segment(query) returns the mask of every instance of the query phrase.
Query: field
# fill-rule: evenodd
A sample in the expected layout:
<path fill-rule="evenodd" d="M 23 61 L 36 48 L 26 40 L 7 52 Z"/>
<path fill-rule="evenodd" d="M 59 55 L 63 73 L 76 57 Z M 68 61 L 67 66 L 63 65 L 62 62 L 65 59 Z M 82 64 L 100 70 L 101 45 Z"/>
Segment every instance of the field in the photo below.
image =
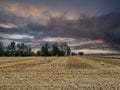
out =
<path fill-rule="evenodd" d="M 78 56 L 74 57 L 70 56 L 71 57 L 0 57 L 0 90 L 120 90 L 120 56 L 106 56 L 102 57 L 94 56 Z"/>

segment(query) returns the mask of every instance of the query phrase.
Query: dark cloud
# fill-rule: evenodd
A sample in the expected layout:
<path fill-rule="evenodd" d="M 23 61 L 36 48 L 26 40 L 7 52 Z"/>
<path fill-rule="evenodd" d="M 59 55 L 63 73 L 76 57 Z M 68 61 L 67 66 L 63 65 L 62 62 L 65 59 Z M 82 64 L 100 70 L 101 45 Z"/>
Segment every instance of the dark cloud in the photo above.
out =
<path fill-rule="evenodd" d="M 119 47 L 120 43 L 120 12 L 114 12 L 107 14 L 98 16 L 90 17 L 81 18 L 78 20 L 65 20 L 65 18 L 52 18 L 50 19 L 48 24 L 44 26 L 42 26 L 38 24 L 39 25 L 35 24 L 32 24 L 28 25 L 31 30 L 35 30 L 32 32 L 43 32 L 43 36 L 42 37 L 50 36 L 53 37 L 60 35 L 64 37 L 71 38 L 81 39 L 82 38 L 88 38 L 92 40 L 102 40 L 111 48 L 118 50 L 120 50 L 120 45 Z"/>
<path fill-rule="evenodd" d="M 8 12 L 2 10 L 1 12 L 0 10 L 0 23 L 3 24 L 9 23 L 14 24 L 18 27 L 10 28 L 8 28 L 0 27 L 0 33 L 13 34 L 26 34 L 32 36 L 34 36 L 34 39 L 23 39 L 19 40 L 15 39 L 9 39 L 21 42 L 30 43 L 34 45 L 34 48 L 40 46 L 38 45 L 42 45 L 39 43 L 43 43 L 43 38 L 56 37 L 74 38 L 75 39 L 74 43 L 76 43 L 85 38 L 91 40 L 103 40 L 108 47 L 106 47 L 107 48 L 111 48 L 116 50 L 120 50 L 120 12 L 113 12 L 106 14 L 102 14 L 98 16 L 85 16 L 81 17 L 80 15 L 80 18 L 76 20 L 77 19 L 71 19 L 73 20 L 65 19 L 68 17 L 65 15 L 64 14 L 58 17 L 49 17 L 49 18 L 45 24 L 41 24 L 41 21 L 39 20 L 38 19 L 36 23 L 33 18 L 32 20 L 31 17 L 27 18 L 26 17 L 18 16 L 15 14 Z M 87 44 L 82 46 L 77 46 L 78 49 L 85 48 L 105 48 L 105 47 L 103 47 L 99 44 L 94 43 L 96 44 L 91 43 L 93 44 Z M 47 13 L 49 13 L 48 11 Z M 92 46 L 94 47 L 91 47 Z"/>
<path fill-rule="evenodd" d="M 85 34 L 85 37 L 88 37 L 92 39 L 100 39 L 105 41 L 107 45 L 108 44 L 111 48 L 114 48 L 118 50 L 120 50 L 120 45 L 119 47 L 120 43 L 120 40 L 119 42 L 120 38 L 120 12 L 113 12 L 106 15 L 103 15 L 95 17 L 84 19 L 86 20 L 82 19 L 82 20 L 83 21 L 79 20 L 81 28 Z M 84 32 L 87 31 L 89 32 Z"/>

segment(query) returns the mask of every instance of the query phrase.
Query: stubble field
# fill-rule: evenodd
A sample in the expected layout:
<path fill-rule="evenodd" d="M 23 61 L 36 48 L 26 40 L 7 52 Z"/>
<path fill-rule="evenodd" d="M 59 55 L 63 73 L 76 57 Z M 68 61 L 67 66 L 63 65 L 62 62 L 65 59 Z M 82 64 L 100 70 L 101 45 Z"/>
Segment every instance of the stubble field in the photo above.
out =
<path fill-rule="evenodd" d="M 0 57 L 0 90 L 120 90 L 120 56 L 103 57 L 87 56 L 80 57 L 78 56 L 74 57 L 70 56 L 71 57 Z"/>

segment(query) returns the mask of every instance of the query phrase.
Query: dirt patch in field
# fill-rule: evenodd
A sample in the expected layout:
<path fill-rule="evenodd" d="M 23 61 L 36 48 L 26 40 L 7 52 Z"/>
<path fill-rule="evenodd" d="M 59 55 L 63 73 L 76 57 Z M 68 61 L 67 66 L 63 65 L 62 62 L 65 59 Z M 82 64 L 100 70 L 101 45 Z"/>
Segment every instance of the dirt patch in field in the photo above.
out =
<path fill-rule="evenodd" d="M 84 62 L 83 61 L 73 57 L 71 57 L 67 60 L 66 64 L 66 68 L 75 69 L 93 69 L 94 67 Z"/>

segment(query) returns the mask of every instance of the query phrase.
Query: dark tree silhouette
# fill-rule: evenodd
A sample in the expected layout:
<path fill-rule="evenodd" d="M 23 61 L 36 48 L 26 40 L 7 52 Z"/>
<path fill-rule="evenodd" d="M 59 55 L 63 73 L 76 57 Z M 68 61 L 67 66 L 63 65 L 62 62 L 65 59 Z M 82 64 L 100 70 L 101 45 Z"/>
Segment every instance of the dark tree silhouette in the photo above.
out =
<path fill-rule="evenodd" d="M 61 44 L 61 49 L 65 54 L 65 56 L 69 56 L 71 52 L 71 50 L 67 43 L 66 42 Z"/>
<path fill-rule="evenodd" d="M 57 43 L 54 43 L 52 46 L 52 55 L 55 56 L 60 56 L 60 51 L 59 47 Z"/>
<path fill-rule="evenodd" d="M 78 52 L 78 55 L 83 56 L 85 54 L 82 52 Z"/>
<path fill-rule="evenodd" d="M 37 56 L 41 56 L 41 51 L 39 49 L 36 53 Z"/>
<path fill-rule="evenodd" d="M 15 56 L 16 48 L 16 46 L 14 45 L 16 45 L 14 41 L 12 42 L 8 45 L 7 50 L 6 52 L 8 56 Z"/>
<path fill-rule="evenodd" d="M 3 56 L 4 54 L 4 50 L 3 43 L 0 42 L 0 56 Z"/>
<path fill-rule="evenodd" d="M 62 43 L 60 46 L 58 43 L 54 43 L 53 46 L 52 44 L 50 48 L 50 45 L 47 43 L 45 43 L 41 48 L 41 50 L 38 50 L 35 54 L 31 49 L 31 47 L 26 45 L 23 43 L 20 44 L 20 43 L 16 45 L 16 44 L 14 41 L 12 42 L 7 46 L 6 50 L 5 50 L 3 45 L 0 41 L 0 56 L 4 56 L 2 55 L 7 56 L 69 56 L 71 52 L 71 50 L 69 46 L 68 47 L 67 43 Z"/>
<path fill-rule="evenodd" d="M 41 49 L 41 56 L 50 56 L 51 55 L 49 51 L 49 44 L 47 43 L 43 45 Z"/>

